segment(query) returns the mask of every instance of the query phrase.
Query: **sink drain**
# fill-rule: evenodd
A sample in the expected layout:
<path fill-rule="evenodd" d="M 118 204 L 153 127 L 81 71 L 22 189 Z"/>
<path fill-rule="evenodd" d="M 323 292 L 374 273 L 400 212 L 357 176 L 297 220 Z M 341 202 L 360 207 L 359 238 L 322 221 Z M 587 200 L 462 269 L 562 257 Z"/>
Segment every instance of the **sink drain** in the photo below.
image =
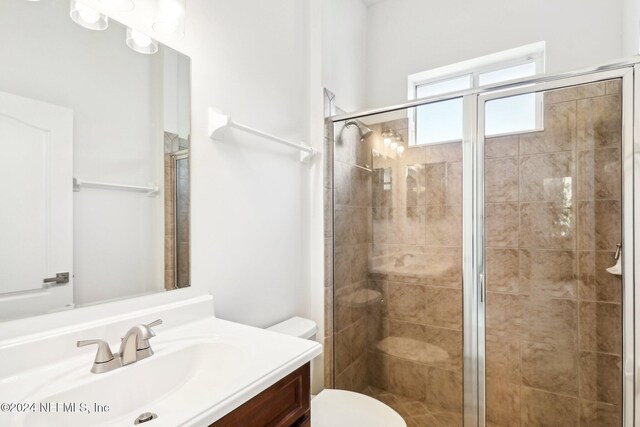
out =
<path fill-rule="evenodd" d="M 153 420 L 157 418 L 157 414 L 149 412 L 145 412 L 137 417 L 134 423 L 136 425 L 148 422 Z"/>

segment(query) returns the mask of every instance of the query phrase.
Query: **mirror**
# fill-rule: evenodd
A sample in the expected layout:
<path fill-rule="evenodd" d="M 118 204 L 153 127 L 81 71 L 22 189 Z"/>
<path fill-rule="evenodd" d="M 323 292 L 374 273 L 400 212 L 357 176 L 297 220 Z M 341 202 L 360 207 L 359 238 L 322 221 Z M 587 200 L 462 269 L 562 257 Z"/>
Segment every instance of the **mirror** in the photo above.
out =
<path fill-rule="evenodd" d="M 0 56 L 4 62 L 0 74 L 0 142 L 4 154 L 0 159 L 0 272 L 0 321 L 8 320 L 189 286 L 190 199 L 189 195 L 190 109 L 190 58 L 158 43 L 134 33 L 134 42 L 146 49 L 132 50 L 125 42 L 132 31 L 110 19 L 107 28 L 96 32 L 72 21 L 68 0 L 3 0 L 0 5 Z"/>

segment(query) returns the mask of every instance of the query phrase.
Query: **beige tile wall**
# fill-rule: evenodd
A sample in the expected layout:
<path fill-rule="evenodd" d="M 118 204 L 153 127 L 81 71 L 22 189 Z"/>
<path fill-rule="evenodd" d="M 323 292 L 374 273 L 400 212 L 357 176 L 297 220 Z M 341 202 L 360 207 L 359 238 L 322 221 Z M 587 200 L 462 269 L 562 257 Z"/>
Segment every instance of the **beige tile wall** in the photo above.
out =
<path fill-rule="evenodd" d="M 176 233 L 177 244 L 176 248 L 177 268 L 177 283 L 179 288 L 190 286 L 190 172 L 189 174 L 190 165 L 188 159 L 184 159 L 178 167 L 178 172 L 176 178 L 176 214 L 177 218 L 176 225 L 177 228 Z"/>
<path fill-rule="evenodd" d="M 621 159 L 621 107 L 619 82 L 612 81 L 549 92 L 544 95 L 544 131 L 489 139 L 486 145 L 485 191 L 487 278 L 487 420 L 489 426 L 618 426 L 621 401 L 621 280 L 604 270 L 613 264 L 613 252 L 620 237 Z"/>
<path fill-rule="evenodd" d="M 331 367 L 335 368 L 335 388 L 369 392 L 372 387 L 391 394 L 378 396 L 393 406 L 411 423 L 415 419 L 443 420 L 447 426 L 462 425 L 462 347 L 461 240 L 461 143 L 407 149 L 400 157 L 383 144 L 380 135 L 383 128 L 392 128 L 407 141 L 407 119 L 372 125 L 374 135 L 361 142 L 355 128 L 338 125 L 327 129 L 327 135 L 335 134 L 334 181 L 325 182 L 326 267 L 333 270 L 333 283 L 326 282 L 325 318 L 333 318 L 334 337 L 326 336 L 325 386 L 331 386 Z M 396 405 L 399 398 L 406 402 L 407 411 Z M 327 355 L 333 343 L 334 366 Z M 329 137 L 326 141 L 328 151 L 334 148 Z"/>
<path fill-rule="evenodd" d="M 335 212 L 334 221 L 334 272 L 333 281 L 334 302 L 335 388 L 362 391 L 367 386 L 368 354 L 366 350 L 369 346 L 368 327 L 368 307 L 364 302 L 368 294 L 368 259 L 371 242 L 371 173 L 363 168 L 371 168 L 371 145 L 369 140 L 361 141 L 356 127 L 335 126 L 333 199 Z"/>
<path fill-rule="evenodd" d="M 175 223 L 176 200 L 175 199 L 175 183 L 173 178 L 175 174 L 175 170 L 171 155 L 174 146 L 177 146 L 178 135 L 165 132 L 164 137 L 165 150 L 164 159 L 164 208 L 165 228 L 164 239 L 165 289 L 170 290 L 175 289 L 176 278 L 175 257 L 176 236 Z"/>
<path fill-rule="evenodd" d="M 172 133 L 164 132 L 164 199 L 165 237 L 164 241 L 165 289 L 170 290 L 176 287 L 176 282 L 182 286 L 188 286 L 190 282 L 190 258 L 189 254 L 190 246 L 190 229 L 189 175 L 188 168 L 181 170 L 177 178 L 185 196 L 180 201 L 176 201 L 176 168 L 171 154 L 189 148 L 189 141 Z M 177 233 L 176 223 L 180 224 L 181 233 Z M 181 256 L 177 257 L 177 250 Z"/>
<path fill-rule="evenodd" d="M 613 262 L 613 252 L 620 237 L 620 83 L 606 82 L 544 94 L 544 131 L 488 139 L 486 146 L 486 175 L 487 339 L 487 418 L 489 426 L 619 426 L 621 387 L 621 279 L 604 272 Z M 445 419 L 439 425 L 462 425 L 462 302 L 461 275 L 462 155 L 460 142 L 408 148 L 399 156 L 382 143 L 381 132 L 391 128 L 407 142 L 407 119 L 369 123 L 375 134 L 361 142 L 355 129 L 326 124 L 325 203 L 326 272 L 325 291 L 325 386 L 372 393 L 393 406 L 401 398 L 405 406 L 396 407 L 412 426 Z M 336 113 L 330 106 L 326 116 Z M 327 93 L 328 106 L 334 98 Z M 373 169 L 369 173 L 357 166 Z"/>
<path fill-rule="evenodd" d="M 375 360 L 375 365 L 370 365 L 370 381 L 374 386 L 419 402 L 432 419 L 445 419 L 450 426 L 462 425 L 462 291 L 461 287 L 462 161 L 461 142 L 408 148 L 400 156 L 394 153 L 380 140 L 379 133 L 390 128 L 407 141 L 407 119 L 381 123 L 372 127 L 376 132 L 372 140 L 375 155 L 373 161 L 373 238 L 370 261 L 370 282 L 381 290 L 384 299 L 380 309 L 370 311 L 370 322 L 377 324 L 377 337 L 369 348 L 370 360 Z M 422 418 L 408 411 L 404 416 L 410 424 Z"/>

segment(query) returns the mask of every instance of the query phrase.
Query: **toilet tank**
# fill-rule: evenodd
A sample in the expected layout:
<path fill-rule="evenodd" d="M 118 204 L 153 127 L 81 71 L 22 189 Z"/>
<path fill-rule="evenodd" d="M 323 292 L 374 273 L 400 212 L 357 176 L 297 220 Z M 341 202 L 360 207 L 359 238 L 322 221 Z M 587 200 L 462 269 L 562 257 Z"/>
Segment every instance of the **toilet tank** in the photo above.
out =
<path fill-rule="evenodd" d="M 314 339 L 317 332 L 317 326 L 314 321 L 300 317 L 294 317 L 267 328 L 268 330 L 293 336 L 305 339 Z"/>
<path fill-rule="evenodd" d="M 312 320 L 300 317 L 293 317 L 289 319 L 267 328 L 268 330 L 304 339 L 315 340 L 317 331 L 317 324 Z M 317 363 L 316 359 L 311 361 L 311 382 L 312 398 L 323 389 L 324 382 L 323 377 L 323 369 L 322 356 L 320 356 L 320 363 Z"/>

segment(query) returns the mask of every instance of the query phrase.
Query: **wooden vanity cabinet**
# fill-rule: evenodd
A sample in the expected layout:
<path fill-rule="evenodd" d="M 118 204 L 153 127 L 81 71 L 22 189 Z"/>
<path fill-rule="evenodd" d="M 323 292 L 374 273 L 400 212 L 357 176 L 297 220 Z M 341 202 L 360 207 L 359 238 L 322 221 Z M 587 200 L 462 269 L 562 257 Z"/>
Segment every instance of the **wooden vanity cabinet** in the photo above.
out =
<path fill-rule="evenodd" d="M 310 427 L 310 364 L 308 363 L 274 384 L 253 398 L 219 420 L 210 425 L 210 427 Z"/>

